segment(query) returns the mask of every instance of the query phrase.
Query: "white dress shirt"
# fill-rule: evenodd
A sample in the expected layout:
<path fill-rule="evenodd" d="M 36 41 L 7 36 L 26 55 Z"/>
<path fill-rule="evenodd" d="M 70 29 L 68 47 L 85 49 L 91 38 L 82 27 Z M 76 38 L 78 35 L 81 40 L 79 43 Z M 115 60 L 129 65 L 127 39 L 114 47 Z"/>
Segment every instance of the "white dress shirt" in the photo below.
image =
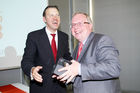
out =
<path fill-rule="evenodd" d="M 53 38 L 51 34 L 57 34 L 55 35 L 55 39 L 57 50 L 58 48 L 58 36 L 57 29 L 55 33 L 53 33 L 47 29 L 47 28 L 46 26 L 45 30 L 50 42 L 50 44 L 51 46 L 51 42 Z"/>

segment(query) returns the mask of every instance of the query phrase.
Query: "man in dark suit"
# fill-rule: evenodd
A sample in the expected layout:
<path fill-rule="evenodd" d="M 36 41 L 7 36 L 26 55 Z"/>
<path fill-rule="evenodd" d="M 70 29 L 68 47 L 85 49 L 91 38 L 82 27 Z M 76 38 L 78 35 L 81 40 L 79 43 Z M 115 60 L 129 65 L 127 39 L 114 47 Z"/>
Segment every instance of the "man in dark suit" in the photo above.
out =
<path fill-rule="evenodd" d="M 62 79 L 59 81 L 63 81 L 67 80 L 66 84 L 67 82 L 68 84 L 71 80 L 73 83 L 73 85 L 74 93 L 121 93 L 120 85 L 119 81 L 120 69 L 120 65 L 118 57 L 118 51 L 115 46 L 111 38 L 105 35 L 93 32 L 92 33 L 93 27 L 92 22 L 90 18 L 87 14 L 83 13 L 77 13 L 73 16 L 72 20 L 71 31 L 72 29 L 72 34 L 79 42 L 79 43 L 75 49 L 74 53 L 73 54 L 73 58 L 76 60 L 72 60 L 72 64 L 63 68 L 58 71 L 61 71 L 66 70 L 66 72 L 56 78 L 58 79 Z"/>
<path fill-rule="evenodd" d="M 69 52 L 68 35 L 58 30 L 60 24 L 60 20 L 59 11 L 57 7 L 58 6 L 50 6 L 46 7 L 43 13 L 43 21 L 47 24 L 45 25 L 47 26 L 42 29 L 29 33 L 27 38 L 26 45 L 24 52 L 23 58 L 21 64 L 22 69 L 25 74 L 29 77 L 31 78 L 30 83 L 30 93 L 66 93 L 66 86 L 62 83 L 57 80 L 53 79 L 52 80 L 52 75 L 53 67 L 57 62 L 60 57 L 62 57 L 68 60 L 71 60 L 70 54 Z"/>

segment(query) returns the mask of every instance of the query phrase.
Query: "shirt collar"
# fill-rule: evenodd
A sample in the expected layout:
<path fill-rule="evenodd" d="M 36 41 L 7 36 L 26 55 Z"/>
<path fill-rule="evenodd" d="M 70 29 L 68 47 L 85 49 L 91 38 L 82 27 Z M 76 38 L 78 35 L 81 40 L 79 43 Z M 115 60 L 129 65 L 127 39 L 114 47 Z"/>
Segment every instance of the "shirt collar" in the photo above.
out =
<path fill-rule="evenodd" d="M 55 34 L 57 35 L 57 29 L 55 33 L 53 33 L 49 30 L 48 29 L 46 26 L 45 30 L 48 35 Z"/>
<path fill-rule="evenodd" d="M 83 42 L 79 42 L 79 44 L 82 43 L 84 45 L 87 39 L 87 37 Z"/>

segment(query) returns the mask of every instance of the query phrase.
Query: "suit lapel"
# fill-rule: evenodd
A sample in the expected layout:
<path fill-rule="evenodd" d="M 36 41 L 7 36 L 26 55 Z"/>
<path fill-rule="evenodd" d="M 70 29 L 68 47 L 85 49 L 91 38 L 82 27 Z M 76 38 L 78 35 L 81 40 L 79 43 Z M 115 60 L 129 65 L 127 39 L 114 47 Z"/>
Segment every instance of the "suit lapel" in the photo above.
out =
<path fill-rule="evenodd" d="M 76 61 L 77 55 L 79 44 L 78 44 L 74 50 L 73 54 L 72 55 L 73 59 L 75 59 Z"/>
<path fill-rule="evenodd" d="M 79 63 L 81 60 L 81 59 L 85 53 L 93 39 L 94 35 L 94 34 L 95 33 L 91 32 L 84 45 L 80 55 L 78 59 Z"/>
<path fill-rule="evenodd" d="M 40 37 L 41 37 L 40 40 L 41 38 L 40 42 L 44 45 L 42 46 L 45 52 L 46 54 L 47 52 L 48 57 L 50 54 L 52 58 L 53 54 L 51 47 L 50 42 L 48 38 L 47 34 L 45 30 L 45 28 L 43 28 L 42 31 L 42 33 Z"/>
<path fill-rule="evenodd" d="M 57 30 L 58 36 L 58 46 L 57 53 L 56 62 L 57 62 L 59 57 L 61 53 L 61 50 L 63 49 L 61 49 L 63 45 L 62 39 L 63 40 L 60 32 L 58 31 Z"/>

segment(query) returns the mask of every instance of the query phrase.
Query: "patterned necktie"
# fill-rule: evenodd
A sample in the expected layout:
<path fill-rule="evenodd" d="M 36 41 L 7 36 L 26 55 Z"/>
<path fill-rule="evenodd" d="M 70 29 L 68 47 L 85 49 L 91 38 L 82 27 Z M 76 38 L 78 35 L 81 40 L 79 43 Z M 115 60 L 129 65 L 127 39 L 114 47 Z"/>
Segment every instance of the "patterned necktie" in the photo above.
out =
<path fill-rule="evenodd" d="M 55 62 L 56 62 L 57 50 L 56 46 L 55 37 L 56 34 L 51 34 L 53 38 L 51 42 L 51 45 L 54 57 Z"/>
<path fill-rule="evenodd" d="M 81 42 L 78 49 L 77 57 L 76 60 L 78 60 L 78 58 L 82 50 L 83 44 Z"/>

